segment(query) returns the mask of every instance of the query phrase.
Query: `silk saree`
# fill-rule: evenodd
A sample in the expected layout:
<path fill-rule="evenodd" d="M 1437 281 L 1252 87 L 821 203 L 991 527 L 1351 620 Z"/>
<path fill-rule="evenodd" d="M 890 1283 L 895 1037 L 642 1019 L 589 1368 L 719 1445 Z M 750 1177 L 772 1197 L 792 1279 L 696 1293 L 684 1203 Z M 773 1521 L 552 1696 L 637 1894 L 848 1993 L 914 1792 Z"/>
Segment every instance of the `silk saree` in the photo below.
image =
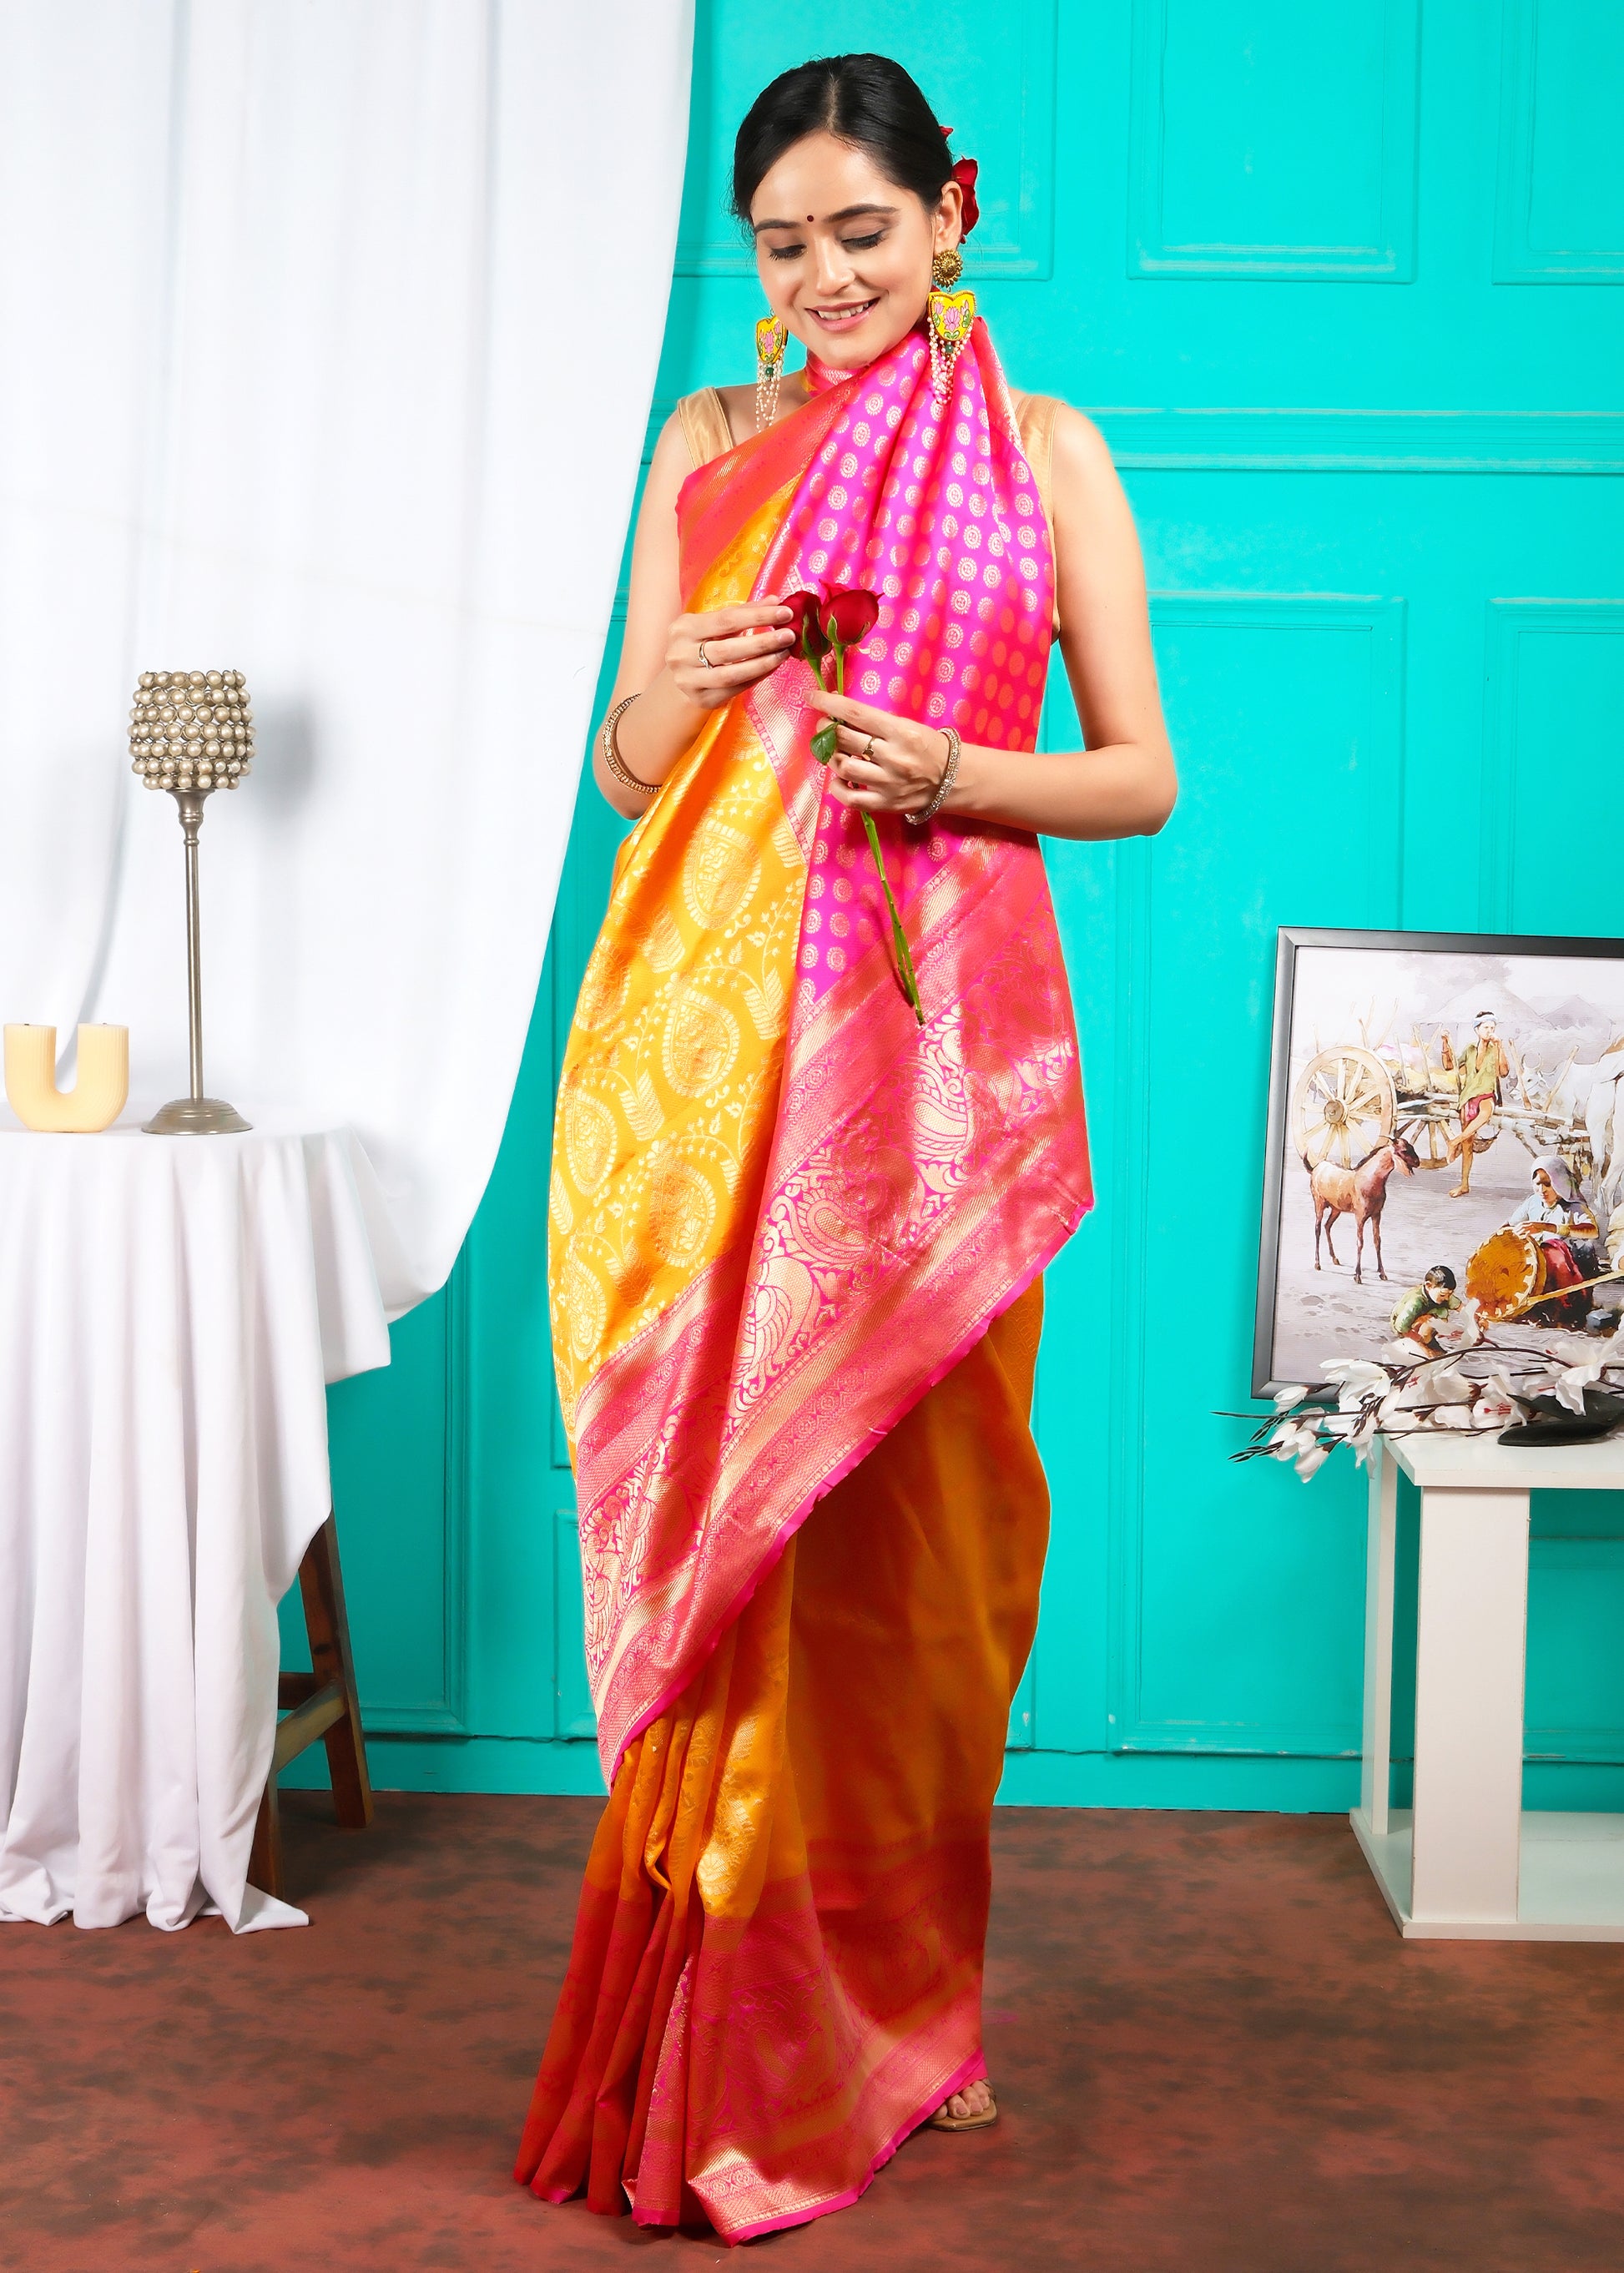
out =
<path fill-rule="evenodd" d="M 989 1891 L 989 1825 L 1011 1705 L 1034 1632 L 1049 1500 L 1029 1423 L 1044 1268 L 1090 1204 L 1078 1047 L 1052 908 L 1035 838 L 943 815 L 918 832 L 887 816 L 880 835 L 919 977 L 923 1026 L 905 999 L 861 821 L 831 797 L 811 748 L 810 666 L 793 660 L 710 718 L 625 842 L 565 1053 L 550 1194 L 552 1321 L 560 1393 L 577 1477 L 589 1669 L 610 1797 L 590 1856 L 568 1966 L 515 2171 L 539 2195 L 664 2224 L 703 2221 L 734 2242 L 850 2203 L 903 2139 L 961 2085 L 982 2074 L 979 1996 Z M 801 588 L 862 584 L 882 596 L 878 624 L 847 661 L 847 692 L 999 747 L 1034 746 L 1054 612 L 1048 521 L 992 343 L 980 323 L 938 405 L 920 334 L 691 476 L 678 502 L 684 607 L 698 611 Z"/>

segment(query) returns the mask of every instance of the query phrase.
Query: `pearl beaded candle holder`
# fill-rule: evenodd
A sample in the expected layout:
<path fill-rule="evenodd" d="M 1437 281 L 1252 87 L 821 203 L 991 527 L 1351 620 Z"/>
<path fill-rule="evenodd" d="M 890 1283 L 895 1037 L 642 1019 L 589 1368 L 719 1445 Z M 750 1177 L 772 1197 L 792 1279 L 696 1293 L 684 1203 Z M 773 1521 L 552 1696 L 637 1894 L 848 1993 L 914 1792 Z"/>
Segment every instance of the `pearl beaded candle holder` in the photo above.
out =
<path fill-rule="evenodd" d="M 235 789 L 250 770 L 255 734 L 243 674 L 235 671 L 142 672 L 134 698 L 129 741 L 133 769 L 151 789 L 168 790 L 175 797 L 185 839 L 191 1094 L 165 1105 L 144 1128 L 150 1133 L 224 1133 L 244 1130 L 251 1125 L 229 1104 L 206 1096 L 203 1089 L 198 840 L 207 797 L 218 786 Z"/>

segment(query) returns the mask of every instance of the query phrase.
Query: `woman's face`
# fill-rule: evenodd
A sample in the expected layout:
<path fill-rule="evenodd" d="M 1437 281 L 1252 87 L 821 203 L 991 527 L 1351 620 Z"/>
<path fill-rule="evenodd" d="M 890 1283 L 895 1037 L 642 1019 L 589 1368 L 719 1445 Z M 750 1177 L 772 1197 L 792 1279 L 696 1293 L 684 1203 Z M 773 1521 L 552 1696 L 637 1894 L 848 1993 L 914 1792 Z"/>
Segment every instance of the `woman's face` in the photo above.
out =
<path fill-rule="evenodd" d="M 1547 1203 L 1553 1201 L 1556 1196 L 1553 1182 L 1548 1172 L 1540 1167 L 1533 1172 L 1540 1197 Z"/>
<path fill-rule="evenodd" d="M 915 326 L 925 310 L 934 253 L 959 243 L 962 194 L 956 181 L 947 184 L 936 206 L 929 212 L 916 194 L 889 181 L 866 153 L 820 131 L 793 145 L 763 177 L 750 205 L 758 271 L 770 305 L 793 334 L 823 362 L 841 369 L 859 370 L 894 346 Z"/>

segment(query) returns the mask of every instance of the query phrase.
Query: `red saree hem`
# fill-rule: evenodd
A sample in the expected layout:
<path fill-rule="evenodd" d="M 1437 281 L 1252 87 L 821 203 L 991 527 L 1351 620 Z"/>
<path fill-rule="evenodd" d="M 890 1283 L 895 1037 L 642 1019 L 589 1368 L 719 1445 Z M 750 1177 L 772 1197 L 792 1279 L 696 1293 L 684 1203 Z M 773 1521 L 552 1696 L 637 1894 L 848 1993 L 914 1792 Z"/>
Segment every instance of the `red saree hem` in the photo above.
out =
<path fill-rule="evenodd" d="M 968 2083 L 986 2078 L 985 2059 L 978 2053 L 965 2062 L 934 2089 L 915 2114 L 902 2125 L 875 2157 L 863 2179 L 846 2192 L 811 2209 L 767 2219 L 727 2237 L 736 2244 L 851 2206 L 865 2194 L 875 2177 L 895 2155 L 898 2149 L 951 2096 Z"/>
<path fill-rule="evenodd" d="M 760 2222 L 730 2231 L 725 2239 L 735 2245 L 850 2207 L 866 2193 L 870 2183 L 911 2135 L 956 2092 L 970 2082 L 985 2079 L 987 2072 L 984 2056 L 978 2051 L 935 2085 L 914 2113 L 901 2124 L 875 2154 L 862 2179 L 842 2193 L 808 2206 L 763 2218 Z"/>

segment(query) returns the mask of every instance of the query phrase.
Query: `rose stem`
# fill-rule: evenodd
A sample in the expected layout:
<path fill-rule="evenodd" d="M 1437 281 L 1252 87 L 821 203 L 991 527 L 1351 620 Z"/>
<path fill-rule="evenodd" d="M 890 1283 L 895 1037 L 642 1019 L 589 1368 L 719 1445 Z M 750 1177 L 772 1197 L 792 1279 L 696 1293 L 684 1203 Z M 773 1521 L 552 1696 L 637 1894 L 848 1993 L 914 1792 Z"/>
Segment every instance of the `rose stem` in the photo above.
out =
<path fill-rule="evenodd" d="M 899 974 L 906 996 L 921 1027 L 925 1024 L 911 952 L 889 881 L 877 830 L 871 813 L 862 808 L 861 818 L 888 908 Z M 844 696 L 844 665 L 846 649 L 840 642 L 834 642 L 838 692 Z"/>

